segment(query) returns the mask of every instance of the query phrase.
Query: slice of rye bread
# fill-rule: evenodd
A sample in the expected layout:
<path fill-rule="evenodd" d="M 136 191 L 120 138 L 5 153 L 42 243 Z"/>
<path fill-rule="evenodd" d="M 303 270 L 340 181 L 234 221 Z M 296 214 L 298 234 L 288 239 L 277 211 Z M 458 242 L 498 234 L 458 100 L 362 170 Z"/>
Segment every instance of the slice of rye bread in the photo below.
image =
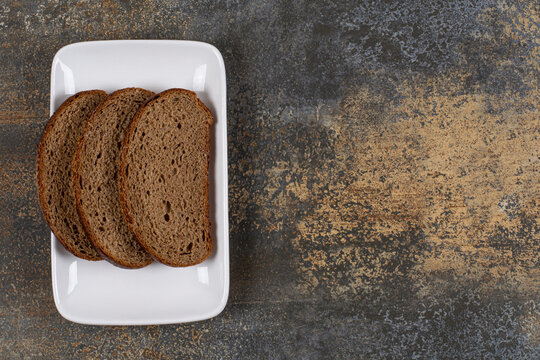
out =
<path fill-rule="evenodd" d="M 112 93 L 105 100 L 93 113 L 84 126 L 83 134 L 79 140 L 73 161 L 73 185 L 77 210 L 82 223 L 94 246 L 102 252 L 104 256 L 121 266 L 128 268 L 141 268 L 153 262 L 152 258 L 135 239 L 126 225 L 122 215 L 118 198 L 117 165 L 120 146 L 125 132 L 137 110 L 156 93 L 138 88 L 127 88 Z"/>
<path fill-rule="evenodd" d="M 75 151 L 77 142 L 86 120 L 90 115 L 107 96 L 106 92 L 99 90 L 92 90 L 80 92 L 70 97 L 59 107 L 46 125 L 38 147 L 37 164 L 37 185 L 39 202 L 46 221 L 58 240 L 63 244 L 66 249 L 76 256 L 88 260 L 102 260 L 100 254 L 93 246 L 84 230 L 76 211 L 74 197 L 71 185 L 72 159 Z"/>
<path fill-rule="evenodd" d="M 123 140 L 119 162 L 119 191 L 121 208 L 127 223 L 139 242 L 155 259 L 169 266 L 182 267 L 194 265 L 202 262 L 210 255 L 212 247 L 211 228 L 209 217 L 209 190 L 208 173 L 210 153 L 210 127 L 213 122 L 212 114 L 193 92 L 182 89 L 170 89 L 159 94 L 138 111 L 129 127 Z"/>

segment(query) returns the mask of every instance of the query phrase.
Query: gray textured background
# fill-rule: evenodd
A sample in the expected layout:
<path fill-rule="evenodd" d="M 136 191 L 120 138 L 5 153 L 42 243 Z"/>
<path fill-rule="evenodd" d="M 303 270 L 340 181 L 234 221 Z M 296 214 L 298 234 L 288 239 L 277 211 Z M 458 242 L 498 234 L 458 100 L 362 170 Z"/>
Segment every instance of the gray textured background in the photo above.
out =
<path fill-rule="evenodd" d="M 485 1 L 297 1 L 293 2 L 267 1 L 180 2 L 172 1 L 2 1 L 0 11 L 0 358 L 146 358 L 150 359 L 197 358 L 349 359 L 366 358 L 491 358 L 540 359 L 539 182 L 539 7 L 531 2 Z M 76 325 L 65 320 L 55 310 L 50 282 L 49 232 L 39 210 L 34 182 L 35 148 L 48 117 L 50 64 L 57 49 L 67 44 L 88 39 L 196 39 L 214 44 L 222 52 L 227 69 L 231 267 L 231 291 L 227 307 L 219 317 L 195 324 L 139 327 L 100 327 Z"/>

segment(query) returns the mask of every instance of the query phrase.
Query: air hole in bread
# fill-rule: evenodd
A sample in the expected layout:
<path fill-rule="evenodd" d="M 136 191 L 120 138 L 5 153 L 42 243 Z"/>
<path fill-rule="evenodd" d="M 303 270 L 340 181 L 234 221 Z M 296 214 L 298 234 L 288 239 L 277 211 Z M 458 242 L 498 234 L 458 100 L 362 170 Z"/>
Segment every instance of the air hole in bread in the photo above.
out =
<path fill-rule="evenodd" d="M 171 205 L 169 201 L 166 201 L 166 213 L 170 213 L 171 209 Z"/>
<path fill-rule="evenodd" d="M 102 154 L 100 151 L 97 156 L 97 159 L 101 158 Z"/>
<path fill-rule="evenodd" d="M 181 129 L 182 126 L 181 123 L 178 123 L 177 126 L 178 129 Z"/>
<path fill-rule="evenodd" d="M 105 229 L 103 229 L 105 228 L 100 226 L 98 229 L 99 231 L 104 232 Z"/>
<path fill-rule="evenodd" d="M 193 247 L 193 244 L 194 243 L 190 242 L 187 247 L 186 251 L 188 252 L 192 252 L 191 251 Z"/>
<path fill-rule="evenodd" d="M 169 214 L 165 214 L 164 217 L 164 219 L 167 223 L 170 219 L 170 218 Z"/>

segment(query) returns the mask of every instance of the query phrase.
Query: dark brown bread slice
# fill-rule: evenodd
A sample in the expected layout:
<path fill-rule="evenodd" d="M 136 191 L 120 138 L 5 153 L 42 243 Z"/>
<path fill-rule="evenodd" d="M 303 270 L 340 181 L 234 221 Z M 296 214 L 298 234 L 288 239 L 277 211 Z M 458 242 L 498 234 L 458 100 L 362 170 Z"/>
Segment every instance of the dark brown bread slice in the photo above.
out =
<path fill-rule="evenodd" d="M 93 113 L 85 124 L 83 134 L 80 138 L 73 161 L 73 185 L 77 210 L 82 223 L 94 246 L 116 264 L 129 268 L 140 268 L 149 264 L 153 261 L 151 257 L 134 238 L 132 234 L 126 225 L 122 215 L 118 198 L 117 166 L 120 147 L 125 132 L 137 110 L 155 94 L 149 91 L 138 88 L 127 88 L 112 93 L 106 99 Z"/>
<path fill-rule="evenodd" d="M 205 260 L 210 254 L 212 248 L 211 231 L 209 216 L 209 195 L 208 172 L 210 152 L 210 127 L 214 120 L 209 110 L 197 97 L 195 93 L 182 89 L 170 89 L 159 94 L 138 111 L 127 131 L 122 145 L 119 163 L 119 194 L 123 214 L 129 227 L 143 247 L 157 260 L 169 266 L 180 267 L 195 265 Z"/>
<path fill-rule="evenodd" d="M 38 147 L 37 166 L 37 184 L 39 200 L 46 221 L 59 241 L 63 244 L 65 248 L 76 256 L 89 260 L 103 260 L 85 233 L 76 211 L 74 197 L 71 184 L 72 160 L 76 145 L 86 120 L 107 95 L 104 91 L 98 90 L 78 92 L 66 100 L 58 109 L 47 123 Z"/>

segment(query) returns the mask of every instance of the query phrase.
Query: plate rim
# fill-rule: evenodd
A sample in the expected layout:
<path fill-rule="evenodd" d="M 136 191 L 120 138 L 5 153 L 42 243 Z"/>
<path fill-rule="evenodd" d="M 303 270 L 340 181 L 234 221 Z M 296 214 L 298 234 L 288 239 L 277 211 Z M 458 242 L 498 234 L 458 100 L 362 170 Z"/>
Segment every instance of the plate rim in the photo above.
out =
<path fill-rule="evenodd" d="M 222 156 L 224 161 L 224 177 L 222 181 L 225 195 L 223 201 L 224 208 L 222 220 L 223 224 L 223 241 L 224 261 L 223 266 L 225 270 L 222 296 L 217 307 L 201 316 L 172 317 L 168 319 L 152 320 L 145 319 L 137 320 L 132 319 L 124 321 L 117 319 L 95 319 L 82 317 L 69 312 L 61 303 L 57 285 L 56 272 L 57 254 L 54 248 L 57 241 L 51 230 L 51 270 L 53 297 L 56 308 L 60 315 L 67 320 L 76 323 L 86 325 L 121 326 L 161 325 L 187 323 L 206 320 L 215 317 L 223 311 L 227 304 L 230 288 L 230 270 L 228 204 L 228 167 L 227 116 L 226 107 L 227 103 L 226 82 L 226 72 L 222 54 L 214 45 L 201 41 L 161 39 L 126 39 L 122 40 L 103 40 L 75 42 L 61 47 L 55 54 L 51 65 L 49 103 L 51 117 L 55 112 L 53 96 L 57 64 L 62 53 L 72 48 L 103 45 L 108 46 L 127 44 L 168 44 L 172 46 L 194 46 L 208 49 L 217 57 L 221 83 L 222 103 L 220 108 L 215 110 L 220 116 L 224 128 L 221 137 L 224 149 Z"/>

